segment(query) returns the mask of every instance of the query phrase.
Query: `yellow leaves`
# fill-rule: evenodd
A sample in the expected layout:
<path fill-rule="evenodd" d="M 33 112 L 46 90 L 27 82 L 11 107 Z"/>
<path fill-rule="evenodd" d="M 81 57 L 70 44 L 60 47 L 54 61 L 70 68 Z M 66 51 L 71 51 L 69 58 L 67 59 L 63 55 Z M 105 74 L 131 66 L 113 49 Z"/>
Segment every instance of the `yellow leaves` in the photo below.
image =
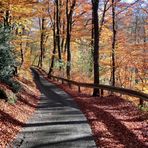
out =
<path fill-rule="evenodd" d="M 27 18 L 18 18 L 20 19 L 16 19 L 12 22 L 16 23 L 14 24 L 18 26 L 16 27 L 19 27 L 19 25 L 23 25 L 25 28 L 25 29 L 30 27 L 29 26 L 31 27 L 32 23 L 32 20 Z"/>
<path fill-rule="evenodd" d="M 111 42 L 112 32 L 109 28 L 103 27 L 102 30 L 101 37 L 101 41 L 99 41 L 103 44 L 105 44 Z"/>
<path fill-rule="evenodd" d="M 14 5 L 11 7 L 11 11 L 14 12 L 15 12 L 18 13 L 16 12 L 23 13 L 28 13 L 32 12 L 32 9 L 30 8 L 25 7 L 22 5 L 21 5 L 17 4 L 19 5 Z"/>
<path fill-rule="evenodd" d="M 25 68 L 29 68 L 31 65 L 31 52 L 29 47 L 28 46 L 25 50 L 24 54 L 24 58 L 25 60 L 23 66 Z"/>
<path fill-rule="evenodd" d="M 27 2 L 29 1 L 21 0 L 22 1 L 18 0 L 0 0 L 0 6 L 2 9 L 2 11 L 9 10 L 12 18 L 17 18 L 24 17 L 29 16 L 27 17 L 32 16 L 33 12 L 33 1 Z"/>
<path fill-rule="evenodd" d="M 111 50 L 108 48 L 106 49 L 100 50 L 100 54 L 105 54 L 110 55 L 111 54 Z"/>
<path fill-rule="evenodd" d="M 30 38 L 27 37 L 29 36 L 20 36 L 22 37 L 19 36 L 17 37 L 11 41 L 12 43 L 15 47 L 19 46 L 20 43 L 24 44 L 33 42 L 34 41 Z"/>
<path fill-rule="evenodd" d="M 19 47 L 15 47 L 15 51 L 20 52 L 20 47 L 18 46 Z"/>

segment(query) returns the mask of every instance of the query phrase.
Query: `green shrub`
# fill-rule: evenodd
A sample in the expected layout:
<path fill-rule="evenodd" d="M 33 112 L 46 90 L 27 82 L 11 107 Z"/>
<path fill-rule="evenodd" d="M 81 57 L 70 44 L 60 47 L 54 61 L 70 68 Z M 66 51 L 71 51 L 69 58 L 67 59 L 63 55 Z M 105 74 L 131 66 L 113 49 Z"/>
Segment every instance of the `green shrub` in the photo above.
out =
<path fill-rule="evenodd" d="M 18 93 L 21 88 L 21 86 L 19 82 L 12 80 L 8 80 L 6 83 L 9 85 L 14 93 Z"/>
<path fill-rule="evenodd" d="M 15 81 L 11 81 L 11 86 L 12 90 L 14 93 L 18 93 L 21 88 L 21 86 L 19 82 Z"/>
<path fill-rule="evenodd" d="M 17 102 L 17 98 L 15 94 L 11 93 L 8 99 L 8 103 L 13 104 L 15 104 Z"/>
<path fill-rule="evenodd" d="M 7 80 L 2 81 L 9 86 L 10 86 L 12 90 L 14 93 L 18 93 L 21 88 L 21 87 L 20 83 L 11 79 L 7 79 Z"/>
<path fill-rule="evenodd" d="M 15 104 L 17 100 L 17 96 L 11 91 L 10 90 L 4 91 L 4 90 L 0 88 L 0 99 L 4 99 L 6 101 L 11 104 Z"/>
<path fill-rule="evenodd" d="M 139 108 L 140 110 L 148 112 L 148 103 L 144 103 L 143 105 L 139 105 Z"/>

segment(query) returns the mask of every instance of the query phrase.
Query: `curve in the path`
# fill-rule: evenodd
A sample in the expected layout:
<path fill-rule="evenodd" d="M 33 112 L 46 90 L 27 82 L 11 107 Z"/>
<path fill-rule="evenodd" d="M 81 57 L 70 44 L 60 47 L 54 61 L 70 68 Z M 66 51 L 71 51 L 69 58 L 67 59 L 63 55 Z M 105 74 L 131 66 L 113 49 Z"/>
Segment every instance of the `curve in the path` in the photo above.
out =
<path fill-rule="evenodd" d="M 58 88 L 53 84 L 48 82 L 47 80 L 37 73 L 37 71 L 33 70 L 34 79 L 41 93 L 41 99 L 36 111 L 32 118 L 31 118 L 23 128 L 21 132 L 17 135 L 16 139 L 12 143 L 14 148 L 69 148 L 96 148 L 96 146 L 89 126 L 85 117 L 79 109 L 78 107 L 71 97 L 66 93 L 60 89 Z"/>

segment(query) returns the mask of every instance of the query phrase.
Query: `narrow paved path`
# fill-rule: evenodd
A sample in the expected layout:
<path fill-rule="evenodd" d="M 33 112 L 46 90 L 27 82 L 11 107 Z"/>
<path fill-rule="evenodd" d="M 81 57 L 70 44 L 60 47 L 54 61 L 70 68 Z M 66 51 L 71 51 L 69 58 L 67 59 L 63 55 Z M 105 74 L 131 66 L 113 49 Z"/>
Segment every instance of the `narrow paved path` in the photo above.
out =
<path fill-rule="evenodd" d="M 37 71 L 33 70 L 34 78 L 35 81 L 38 87 L 42 94 L 41 95 L 41 99 L 36 111 L 32 118 L 31 118 L 22 130 L 17 136 L 13 143 L 13 147 L 16 148 L 70 148 L 96 148 L 96 146 L 92 136 L 91 130 L 88 124 L 86 119 L 73 100 L 69 95 L 60 89 L 55 86 L 55 85 L 50 83 L 36 72 Z"/>

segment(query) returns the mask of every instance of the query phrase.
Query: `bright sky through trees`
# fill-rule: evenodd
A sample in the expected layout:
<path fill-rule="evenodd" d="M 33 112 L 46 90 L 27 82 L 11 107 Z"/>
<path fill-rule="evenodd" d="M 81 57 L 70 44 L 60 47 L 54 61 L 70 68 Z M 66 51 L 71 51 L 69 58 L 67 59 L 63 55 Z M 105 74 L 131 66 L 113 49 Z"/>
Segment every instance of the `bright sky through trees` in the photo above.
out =
<path fill-rule="evenodd" d="M 122 0 L 129 3 L 135 2 L 134 1 L 134 0 Z"/>

